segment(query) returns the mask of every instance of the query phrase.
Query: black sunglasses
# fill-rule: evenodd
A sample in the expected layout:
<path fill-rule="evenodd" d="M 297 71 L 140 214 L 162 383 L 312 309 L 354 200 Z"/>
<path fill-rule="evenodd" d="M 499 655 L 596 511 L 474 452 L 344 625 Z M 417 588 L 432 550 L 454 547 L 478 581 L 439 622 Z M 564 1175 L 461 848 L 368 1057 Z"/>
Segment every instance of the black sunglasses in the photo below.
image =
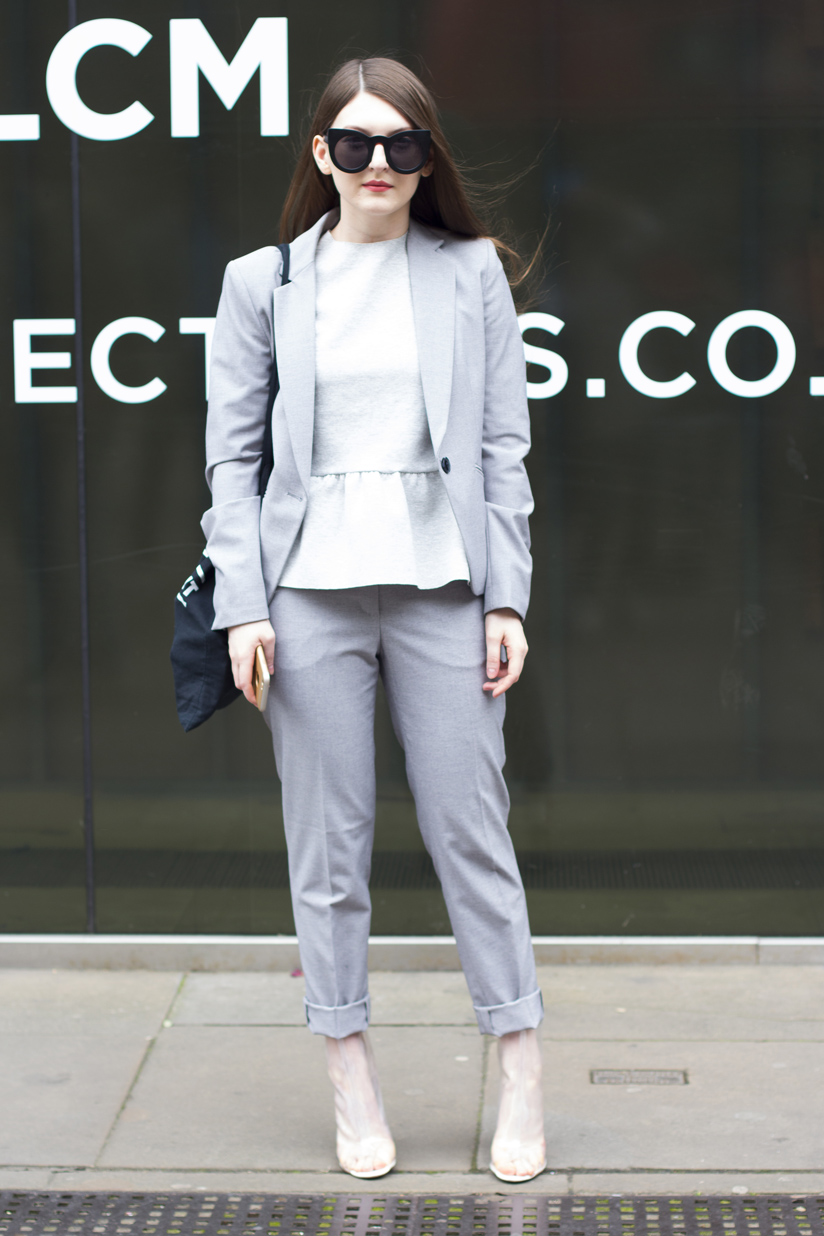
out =
<path fill-rule="evenodd" d="M 356 130 L 330 128 L 325 135 L 331 160 L 339 170 L 349 173 L 364 171 L 372 160 L 375 146 L 379 144 L 383 147 L 387 163 L 393 171 L 403 174 L 411 174 L 421 170 L 427 161 L 431 142 L 431 130 L 408 130 L 399 132 L 389 137 L 379 135 L 369 136 Z"/>

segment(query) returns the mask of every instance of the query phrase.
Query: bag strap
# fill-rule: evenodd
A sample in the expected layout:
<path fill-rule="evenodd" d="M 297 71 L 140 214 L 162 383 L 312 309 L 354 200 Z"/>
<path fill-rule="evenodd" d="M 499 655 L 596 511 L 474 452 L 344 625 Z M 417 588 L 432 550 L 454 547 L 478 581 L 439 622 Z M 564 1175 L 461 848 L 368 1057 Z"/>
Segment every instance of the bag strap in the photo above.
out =
<path fill-rule="evenodd" d="M 276 354 L 273 342 L 273 358 L 265 421 L 259 481 L 259 493 L 262 498 L 274 467 L 272 428 L 273 408 L 279 388 L 279 383 Z M 280 286 L 289 283 L 290 249 L 289 245 L 285 243 L 278 246 L 282 257 L 281 281 Z"/>

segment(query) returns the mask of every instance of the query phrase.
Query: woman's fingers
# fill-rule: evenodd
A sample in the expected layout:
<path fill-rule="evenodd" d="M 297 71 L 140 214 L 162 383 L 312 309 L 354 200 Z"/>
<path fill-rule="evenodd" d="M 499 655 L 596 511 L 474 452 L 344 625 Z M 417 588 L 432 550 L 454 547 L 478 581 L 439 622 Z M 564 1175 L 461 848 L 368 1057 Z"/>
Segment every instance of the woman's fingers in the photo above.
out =
<path fill-rule="evenodd" d="M 233 651 L 232 659 L 233 675 L 235 685 L 251 703 L 255 703 L 255 697 L 252 682 L 252 676 L 255 650 L 257 645 L 250 645 L 244 640 L 240 648 L 236 647 Z"/>
<path fill-rule="evenodd" d="M 274 673 L 275 632 L 270 627 L 271 635 L 264 638 L 259 641 L 263 644 L 265 658 L 270 675 Z"/>
<path fill-rule="evenodd" d="M 488 680 L 483 686 L 484 690 L 491 693 L 494 698 L 504 693 L 520 678 L 528 648 L 520 618 L 511 610 L 489 611 L 485 617 L 486 647 L 487 651 L 486 662 Z M 502 663 L 500 655 L 501 643 L 506 648 L 506 661 Z"/>
<path fill-rule="evenodd" d="M 239 661 L 235 676 L 236 685 L 243 691 L 244 696 L 250 703 L 255 704 L 256 702 L 252 679 L 255 652 L 257 644 L 250 649 L 244 650 L 244 654 Z"/>
<path fill-rule="evenodd" d="M 496 698 L 507 691 L 514 683 L 517 679 L 510 674 L 505 674 L 505 676 L 493 683 L 485 683 L 483 689 L 491 694 L 492 698 Z"/>
<path fill-rule="evenodd" d="M 484 689 L 491 691 L 493 699 L 506 691 L 519 680 L 525 660 L 525 649 L 521 650 L 512 649 L 507 645 L 507 661 L 501 668 L 501 676 L 496 681 L 485 684 Z"/>
<path fill-rule="evenodd" d="M 507 645 L 507 666 L 513 681 L 518 681 L 523 670 L 527 649 L 526 641 L 522 639 L 514 642 L 512 646 Z"/>
<path fill-rule="evenodd" d="M 494 624 L 488 624 L 486 635 L 486 673 L 488 679 L 496 679 L 499 673 L 501 665 L 500 653 L 501 647 L 501 639 L 500 634 L 494 630 Z"/>
<path fill-rule="evenodd" d="M 243 692 L 244 696 L 251 704 L 256 705 L 256 700 L 253 684 L 254 663 L 257 647 L 262 644 L 270 675 L 274 670 L 275 633 L 267 619 L 229 628 L 228 635 L 229 652 L 232 665 L 235 686 Z"/>

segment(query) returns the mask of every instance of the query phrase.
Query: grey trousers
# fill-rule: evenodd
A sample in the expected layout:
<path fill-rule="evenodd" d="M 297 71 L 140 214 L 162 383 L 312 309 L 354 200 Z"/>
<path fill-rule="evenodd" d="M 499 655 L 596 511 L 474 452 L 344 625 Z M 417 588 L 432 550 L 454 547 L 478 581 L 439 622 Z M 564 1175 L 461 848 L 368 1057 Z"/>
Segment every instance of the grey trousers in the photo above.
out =
<path fill-rule="evenodd" d="M 399 584 L 327 591 L 278 588 L 270 610 L 276 637 L 275 666 L 267 711 L 282 788 L 292 901 L 306 986 L 306 1016 L 312 1032 L 338 1038 L 366 1029 L 369 1019 L 367 952 L 371 913 L 369 881 L 375 814 L 374 711 L 378 676 L 382 676 L 395 731 L 402 746 L 423 840 L 439 877 L 481 1033 L 497 1035 L 537 1026 L 544 1014 L 536 977 L 524 892 L 507 825 L 509 800 L 502 773 L 504 700 L 484 692 L 485 643 L 482 604 L 465 583 L 456 582 L 432 591 Z"/>

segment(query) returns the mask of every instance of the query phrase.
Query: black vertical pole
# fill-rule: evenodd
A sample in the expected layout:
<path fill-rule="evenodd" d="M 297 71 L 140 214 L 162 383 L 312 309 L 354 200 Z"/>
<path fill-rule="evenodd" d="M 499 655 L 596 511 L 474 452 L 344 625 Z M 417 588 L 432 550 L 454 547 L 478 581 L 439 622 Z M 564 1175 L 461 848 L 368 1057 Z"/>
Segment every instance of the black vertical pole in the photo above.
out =
<path fill-rule="evenodd" d="M 81 653 L 83 783 L 86 899 L 86 930 L 93 933 L 96 929 L 93 797 L 91 747 L 91 698 L 89 632 L 89 603 L 84 386 L 80 193 L 79 139 L 77 134 L 71 133 L 72 242 L 73 252 L 73 294 L 75 323 L 77 404 L 76 409 L 76 440 Z M 70 29 L 77 25 L 77 0 L 68 0 L 68 24 Z"/>
<path fill-rule="evenodd" d="M 742 718 L 743 768 L 748 779 L 759 781 L 762 768 L 761 663 L 759 632 L 763 621 L 761 567 L 762 522 L 761 493 L 764 442 L 763 407 L 760 399 L 742 400 L 740 448 L 741 468 L 741 615 L 737 637 L 740 649 L 744 695 L 740 703 Z M 761 48 L 764 26 L 760 19 L 759 4 L 746 8 L 742 33 L 742 95 L 745 108 L 751 111 L 752 119 L 741 128 L 741 289 L 746 309 L 757 308 L 761 305 L 761 205 L 762 141 L 760 130 Z"/>

